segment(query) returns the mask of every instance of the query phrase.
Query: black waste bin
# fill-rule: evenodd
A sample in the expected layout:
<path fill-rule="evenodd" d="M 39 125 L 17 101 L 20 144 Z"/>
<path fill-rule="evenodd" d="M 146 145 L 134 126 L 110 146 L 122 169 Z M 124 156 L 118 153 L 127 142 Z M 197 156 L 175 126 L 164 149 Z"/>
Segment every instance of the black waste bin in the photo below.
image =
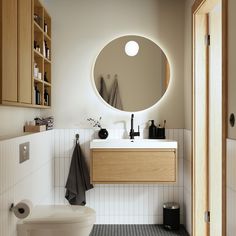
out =
<path fill-rule="evenodd" d="M 168 229 L 169 230 L 178 230 L 180 225 L 180 207 L 178 203 L 172 202 L 167 202 L 169 203 L 164 203 L 163 208 L 163 222 L 164 228 Z"/>

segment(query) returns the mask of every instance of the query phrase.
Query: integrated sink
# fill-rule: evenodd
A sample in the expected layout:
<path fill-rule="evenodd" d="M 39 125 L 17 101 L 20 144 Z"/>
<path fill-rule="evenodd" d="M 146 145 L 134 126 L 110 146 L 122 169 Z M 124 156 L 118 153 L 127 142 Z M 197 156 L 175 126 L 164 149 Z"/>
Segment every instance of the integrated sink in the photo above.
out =
<path fill-rule="evenodd" d="M 166 139 L 119 139 L 104 139 L 106 140 L 99 139 L 95 139 L 90 142 L 90 149 L 105 148 L 136 148 L 134 149 L 141 148 L 150 148 L 155 149 L 153 148 L 168 149 L 177 149 L 177 141 Z"/>

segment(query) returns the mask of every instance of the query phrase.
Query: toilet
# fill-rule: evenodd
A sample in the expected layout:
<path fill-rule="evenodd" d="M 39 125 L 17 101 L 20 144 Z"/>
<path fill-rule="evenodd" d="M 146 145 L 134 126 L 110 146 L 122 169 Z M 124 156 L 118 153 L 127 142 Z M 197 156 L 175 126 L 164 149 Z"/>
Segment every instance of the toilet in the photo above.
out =
<path fill-rule="evenodd" d="M 89 236 L 90 232 L 91 232 L 96 219 L 96 214 L 94 210 L 88 207 L 82 206 L 60 205 L 43 205 L 34 207 L 32 213 L 26 218 L 20 221 L 17 226 L 17 235 L 20 236 Z"/>

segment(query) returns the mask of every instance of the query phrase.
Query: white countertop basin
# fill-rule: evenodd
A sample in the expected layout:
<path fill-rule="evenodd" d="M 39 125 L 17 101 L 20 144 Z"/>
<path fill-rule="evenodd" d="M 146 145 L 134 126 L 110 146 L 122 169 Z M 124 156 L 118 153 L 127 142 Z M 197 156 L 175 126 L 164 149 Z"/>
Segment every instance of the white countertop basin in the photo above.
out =
<path fill-rule="evenodd" d="M 90 142 L 90 149 L 103 148 L 168 148 L 173 148 L 177 149 L 177 141 L 165 139 L 133 139 L 135 140 L 127 139 L 95 139 Z"/>

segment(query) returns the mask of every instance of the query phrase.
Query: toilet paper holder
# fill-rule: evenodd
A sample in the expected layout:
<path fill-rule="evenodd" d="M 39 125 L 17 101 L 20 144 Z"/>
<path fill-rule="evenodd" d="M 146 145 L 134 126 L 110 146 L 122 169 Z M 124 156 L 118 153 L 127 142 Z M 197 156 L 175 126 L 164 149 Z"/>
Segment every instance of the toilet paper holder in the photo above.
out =
<path fill-rule="evenodd" d="M 9 210 L 12 211 L 13 211 L 14 207 L 14 203 L 13 202 L 10 206 Z"/>
<path fill-rule="evenodd" d="M 21 214 L 23 214 L 25 211 L 25 209 L 23 208 L 18 208 L 18 212 Z M 14 203 L 12 203 L 9 210 L 10 210 L 12 213 L 15 207 Z"/>

